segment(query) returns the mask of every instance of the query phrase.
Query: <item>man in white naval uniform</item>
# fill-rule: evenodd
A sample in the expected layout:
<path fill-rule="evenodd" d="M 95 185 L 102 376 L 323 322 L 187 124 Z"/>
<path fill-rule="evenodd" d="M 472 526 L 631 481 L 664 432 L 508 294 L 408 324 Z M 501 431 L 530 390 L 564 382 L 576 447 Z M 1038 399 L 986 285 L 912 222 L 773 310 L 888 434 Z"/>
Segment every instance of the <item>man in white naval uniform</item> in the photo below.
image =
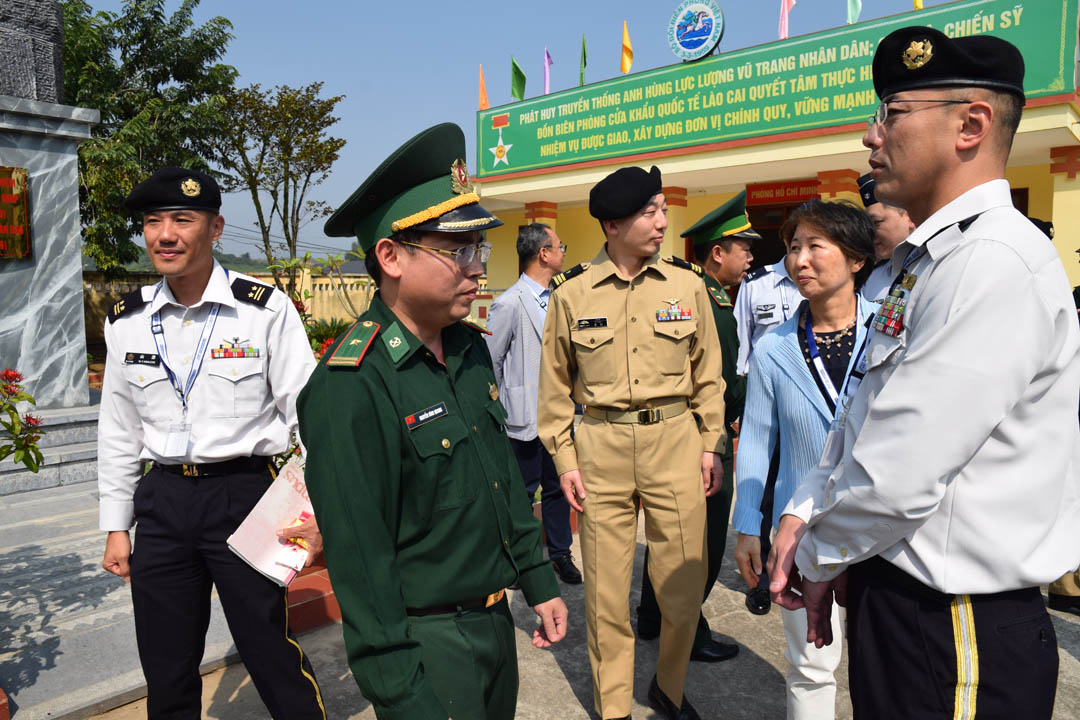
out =
<path fill-rule="evenodd" d="M 148 689 L 148 718 L 196 720 L 201 716 L 201 679 L 199 671 L 210 614 L 211 587 L 216 587 L 234 642 L 270 715 L 276 719 L 325 720 L 320 692 L 309 662 L 289 630 L 286 590 L 259 573 L 230 551 L 226 542 L 272 482 L 271 457 L 286 451 L 297 422 L 295 399 L 314 367 L 314 358 L 297 310 L 284 294 L 249 277 L 225 271 L 213 258 L 211 249 L 224 228 L 218 186 L 212 177 L 194 170 L 165 167 L 134 188 L 124 203 L 141 214 L 148 255 L 164 279 L 127 295 L 110 309 L 104 330 L 108 353 L 100 408 L 98 454 L 100 529 L 108 532 L 102 567 L 131 583 L 137 646 Z M 316 531 L 307 536 L 316 550 L 322 544 Z M 134 553 L 129 531 L 136 525 Z"/>
<path fill-rule="evenodd" d="M 747 274 L 740 286 L 734 306 L 739 342 L 739 350 L 736 372 L 742 376 L 748 373 L 748 360 L 754 344 L 761 336 L 790 318 L 802 300 L 795 284 L 790 278 L 782 260 L 774 264 L 760 267 Z"/>
<path fill-rule="evenodd" d="M 880 304 L 889 292 L 894 275 L 891 264 L 894 249 L 913 231 L 915 227 L 907 213 L 901 208 L 880 200 L 875 194 L 875 182 L 871 174 L 866 174 L 858 179 L 859 192 L 864 207 L 875 227 L 874 247 L 877 261 L 871 274 L 860 290 L 862 297 L 868 301 Z"/>
<path fill-rule="evenodd" d="M 1075 419 L 1080 383 L 1080 334 L 1064 268 L 1054 247 L 1012 205 L 1005 167 L 1024 101 L 1022 55 L 1008 42 L 985 34 L 952 39 L 931 28 L 910 26 L 883 38 L 873 60 L 874 87 L 882 101 L 864 136 L 878 195 L 905 208 L 918 227 L 895 251 L 892 266 L 898 277 L 875 319 L 859 364 L 866 374 L 847 395 L 817 469 L 808 475 L 782 517 L 771 560 L 773 597 L 786 607 L 808 609 L 808 640 L 820 646 L 831 641 L 827 617 L 833 599 L 848 606 L 849 683 L 855 718 L 955 717 L 1049 719 L 1053 712 L 1058 664 L 1056 637 L 1038 588 L 1080 563 L 1080 429 Z"/>

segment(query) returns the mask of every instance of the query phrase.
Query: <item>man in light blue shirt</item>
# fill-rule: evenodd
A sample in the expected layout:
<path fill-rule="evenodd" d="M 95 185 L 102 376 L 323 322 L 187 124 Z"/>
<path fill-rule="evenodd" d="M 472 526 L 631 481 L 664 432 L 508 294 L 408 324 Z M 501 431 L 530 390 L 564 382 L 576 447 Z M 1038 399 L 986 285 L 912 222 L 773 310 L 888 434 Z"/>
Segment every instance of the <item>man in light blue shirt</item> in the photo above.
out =
<path fill-rule="evenodd" d="M 560 579 L 568 584 L 580 584 L 583 578 L 570 557 L 572 538 L 568 503 L 561 489 L 554 464 L 537 435 L 537 405 L 542 336 L 550 293 L 551 279 L 562 270 L 566 247 L 550 227 L 540 223 L 533 223 L 518 230 L 517 249 L 522 272 L 517 282 L 492 303 L 487 328 L 492 334 L 487 337 L 500 397 L 508 413 L 507 431 L 531 501 L 537 489 L 541 487 L 542 517 L 549 556 Z"/>

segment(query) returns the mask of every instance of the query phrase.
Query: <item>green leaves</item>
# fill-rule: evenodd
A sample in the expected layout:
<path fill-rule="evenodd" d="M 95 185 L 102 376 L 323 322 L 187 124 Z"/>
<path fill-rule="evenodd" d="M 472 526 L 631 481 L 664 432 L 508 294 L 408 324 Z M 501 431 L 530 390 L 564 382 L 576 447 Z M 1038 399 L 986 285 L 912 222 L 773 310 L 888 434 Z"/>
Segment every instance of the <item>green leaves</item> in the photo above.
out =
<path fill-rule="evenodd" d="M 38 441 L 43 433 L 38 427 L 43 423 L 40 418 L 28 414 L 21 417 L 16 403 L 24 402 L 32 405 L 36 404 L 34 398 L 23 390 L 21 373 L 9 368 L 0 373 L 0 381 L 5 382 L 0 387 L 0 426 L 3 430 L 0 434 L 0 462 L 11 455 L 14 462 L 23 464 L 30 470 L 36 473 L 43 462 L 43 456 L 37 446 Z"/>
<path fill-rule="evenodd" d="M 225 172 L 222 184 L 224 191 L 248 191 L 254 205 L 268 265 L 274 274 L 275 283 L 291 297 L 295 294 L 297 276 L 307 259 L 297 263 L 297 241 L 300 230 L 309 222 L 329 215 L 333 211 L 326 203 L 306 199 L 310 190 L 325 180 L 345 143 L 344 139 L 331 136 L 327 133 L 340 119 L 332 113 L 344 96 L 321 97 L 323 83 L 316 82 L 299 88 L 282 85 L 266 91 L 258 84 L 224 93 L 218 106 L 222 119 L 222 133 L 216 136 L 214 158 Z M 277 249 L 282 244 L 273 240 L 272 231 L 276 223 L 284 242 L 285 258 L 277 257 Z"/>
<path fill-rule="evenodd" d="M 64 28 L 65 103 L 95 108 L 101 112 L 101 123 L 92 129 L 93 137 L 79 148 L 80 211 L 83 226 L 84 252 L 106 273 L 138 259 L 142 251 L 131 239 L 142 231 L 137 216 L 123 209 L 123 200 L 134 185 L 165 164 L 209 170 L 207 161 L 218 134 L 222 132 L 218 110 L 220 95 L 232 87 L 237 73 L 235 68 L 219 63 L 232 37 L 230 21 L 218 16 L 196 27 L 192 15 L 200 0 L 185 0 L 172 16 L 165 13 L 165 0 L 126 0 L 120 12 L 94 11 L 86 0 L 62 0 Z"/>

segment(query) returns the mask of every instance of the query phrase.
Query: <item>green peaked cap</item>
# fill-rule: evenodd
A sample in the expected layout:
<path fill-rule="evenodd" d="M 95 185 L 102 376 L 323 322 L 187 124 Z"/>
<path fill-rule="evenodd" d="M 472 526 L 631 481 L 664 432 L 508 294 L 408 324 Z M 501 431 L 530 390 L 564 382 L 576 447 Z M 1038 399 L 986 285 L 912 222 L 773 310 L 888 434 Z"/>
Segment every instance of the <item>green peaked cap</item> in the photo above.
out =
<path fill-rule="evenodd" d="M 504 224 L 480 205 L 465 166 L 465 139 L 463 131 L 454 123 L 443 123 L 422 131 L 394 151 L 329 218 L 324 227 L 325 235 L 332 237 L 357 237 L 364 253 L 371 250 L 378 240 L 400 230 L 411 229 L 421 231 L 462 232 L 483 231 Z"/>
<path fill-rule="evenodd" d="M 734 237 L 750 240 L 762 239 L 752 228 L 745 210 L 746 191 L 742 190 L 723 205 L 709 213 L 681 234 L 681 237 L 691 237 L 693 245 L 699 245 L 719 239 Z"/>

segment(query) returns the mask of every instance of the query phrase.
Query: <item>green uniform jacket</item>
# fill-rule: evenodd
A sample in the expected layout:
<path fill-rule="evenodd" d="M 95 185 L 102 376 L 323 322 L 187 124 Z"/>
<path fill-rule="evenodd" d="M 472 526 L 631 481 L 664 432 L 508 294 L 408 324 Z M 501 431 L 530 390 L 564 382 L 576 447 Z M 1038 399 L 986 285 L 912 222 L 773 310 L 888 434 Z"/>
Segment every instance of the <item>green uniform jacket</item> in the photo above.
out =
<path fill-rule="evenodd" d="M 712 302 L 712 309 L 722 351 L 722 369 L 721 373 L 726 385 L 724 397 L 726 407 L 725 420 L 729 425 L 741 416 L 744 408 L 746 392 L 746 378 L 736 373 L 736 369 L 739 346 L 736 321 L 731 300 L 721 285 L 706 273 L 703 277 Z M 728 447 L 725 455 L 731 456 L 731 433 L 729 433 Z"/>
<path fill-rule="evenodd" d="M 306 484 L 323 536 L 327 565 L 342 612 L 348 661 L 354 677 L 381 720 L 445 720 L 449 716 L 425 678 L 420 646 L 407 633 L 406 608 L 425 608 L 481 599 L 518 581 L 530 606 L 555 598 L 560 592 L 552 569 L 542 554 L 540 525 L 531 512 L 520 472 L 505 432 L 506 411 L 499 401 L 489 353 L 480 331 L 459 323 L 443 329 L 445 367 L 404 327 L 377 294 L 360 321 L 374 321 L 381 329 L 359 325 L 336 344 L 359 348 L 372 343 L 357 367 L 328 367 L 336 347 L 328 351 L 299 396 L 297 404 L 301 436 L 307 450 Z"/>

